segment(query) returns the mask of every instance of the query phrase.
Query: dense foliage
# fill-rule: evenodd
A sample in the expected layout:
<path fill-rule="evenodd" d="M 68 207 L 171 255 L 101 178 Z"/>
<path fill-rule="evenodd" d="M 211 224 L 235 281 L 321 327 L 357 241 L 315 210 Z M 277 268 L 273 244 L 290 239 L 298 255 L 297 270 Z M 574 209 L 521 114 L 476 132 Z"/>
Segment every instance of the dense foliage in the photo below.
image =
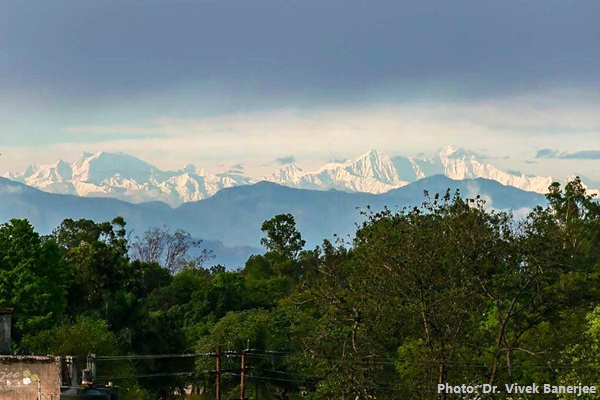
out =
<path fill-rule="evenodd" d="M 251 256 L 242 269 L 228 270 L 221 266 L 206 267 L 208 254 L 188 252 L 201 245 L 180 229 L 172 235 L 166 226 L 147 231 L 145 236 L 129 242 L 122 217 L 109 222 L 65 220 L 50 236 L 41 238 L 26 220 L 12 220 L 0 226 L 0 307 L 14 307 L 14 352 L 24 354 L 104 355 L 98 374 L 123 386 L 125 399 L 165 399 L 192 390 L 197 398 L 215 398 L 215 348 L 223 349 L 221 385 L 225 398 L 239 397 L 241 350 L 246 350 L 247 397 L 258 399 L 420 399 L 444 397 L 436 392 L 437 383 L 505 383 L 600 384 L 600 205 L 588 195 L 578 178 L 561 188 L 557 183 L 550 186 L 546 206 L 534 209 L 525 217 L 489 210 L 481 198 L 465 199 L 457 193 L 425 194 L 424 204 L 410 209 L 367 212 L 351 243 L 325 241 L 314 250 L 307 250 L 291 214 L 277 215 L 263 224 L 265 253 Z"/>

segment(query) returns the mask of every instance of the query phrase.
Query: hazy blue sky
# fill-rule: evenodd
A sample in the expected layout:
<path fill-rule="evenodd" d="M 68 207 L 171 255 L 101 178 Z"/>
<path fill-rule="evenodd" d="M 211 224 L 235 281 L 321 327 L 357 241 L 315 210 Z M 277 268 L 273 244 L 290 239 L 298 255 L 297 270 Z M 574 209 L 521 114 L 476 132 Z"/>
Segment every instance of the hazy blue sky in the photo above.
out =
<path fill-rule="evenodd" d="M 259 174 L 278 159 L 292 158 L 307 168 L 332 159 L 351 157 L 375 147 L 391 155 L 428 154 L 449 143 L 479 151 L 499 166 L 537 174 L 565 175 L 573 171 L 600 180 L 600 2 L 556 0 L 502 1 L 468 0 L 439 1 L 271 0 L 209 1 L 155 0 L 83 1 L 75 0 L 3 0 L 0 9 L 0 172 L 20 169 L 31 162 L 42 163 L 62 158 L 72 160 L 83 151 L 125 151 L 165 168 L 178 168 L 189 161 L 217 172 L 240 162 L 249 174 Z"/>

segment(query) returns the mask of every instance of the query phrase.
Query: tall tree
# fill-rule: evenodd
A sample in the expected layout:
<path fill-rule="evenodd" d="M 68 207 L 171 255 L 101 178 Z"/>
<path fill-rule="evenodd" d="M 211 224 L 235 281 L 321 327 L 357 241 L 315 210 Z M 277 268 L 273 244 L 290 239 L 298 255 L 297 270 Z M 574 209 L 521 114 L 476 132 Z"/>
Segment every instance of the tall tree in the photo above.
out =
<path fill-rule="evenodd" d="M 18 341 L 24 333 L 51 328 L 61 319 L 66 307 L 66 289 L 69 284 L 70 278 L 69 268 L 61 258 L 59 248 L 53 239 L 40 237 L 27 220 L 14 219 L 7 223 L 0 225 L 0 307 L 11 307 L 15 309 L 13 317 L 13 339 Z"/>
<path fill-rule="evenodd" d="M 250 272 L 250 268 L 256 272 L 261 268 L 263 272 L 270 271 L 274 272 L 278 276 L 289 280 L 293 283 L 297 283 L 305 279 L 307 274 L 304 268 L 304 264 L 301 260 L 305 243 L 296 227 L 294 217 L 290 214 L 279 214 L 268 220 L 263 223 L 261 229 L 266 236 L 261 239 L 261 243 L 267 250 L 266 254 L 262 257 L 258 257 L 248 261 L 246 267 L 246 272 Z"/>
<path fill-rule="evenodd" d="M 295 218 L 290 214 L 279 214 L 268 220 L 263 223 L 261 229 L 267 235 L 260 242 L 268 251 L 277 255 L 284 259 L 295 259 L 304 246 L 305 243 L 296 227 Z"/>
<path fill-rule="evenodd" d="M 535 287 L 541 289 L 536 302 L 532 302 L 532 318 L 521 323 L 531 327 L 521 338 L 522 347 L 526 347 L 537 364 L 544 363 L 549 367 L 544 369 L 531 369 L 528 373 L 530 380 L 542 380 L 552 381 L 557 379 L 557 369 L 550 366 L 560 365 L 565 359 L 565 355 L 572 344 L 581 341 L 587 328 L 586 317 L 600 302 L 600 204 L 587 192 L 578 177 L 562 187 L 557 183 L 551 184 L 547 198 L 549 204 L 545 207 L 538 207 L 530 214 L 526 227 L 526 237 L 522 244 L 527 256 L 527 264 L 530 268 L 534 267 L 543 272 L 535 281 Z M 520 359 L 521 363 L 525 364 L 527 360 Z"/>
<path fill-rule="evenodd" d="M 189 233 L 181 229 L 177 229 L 172 233 L 170 227 L 165 225 L 161 227 L 155 227 L 147 230 L 141 238 L 137 237 L 131 244 L 132 259 L 148 262 L 154 262 L 162 265 L 173 274 L 178 272 L 187 266 L 201 267 L 208 261 L 214 257 L 210 251 L 202 248 L 202 240 L 198 239 L 193 239 Z"/>
<path fill-rule="evenodd" d="M 59 227 L 54 230 L 53 235 L 62 250 L 64 258 L 73 270 L 73 283 L 69 293 L 69 299 L 72 312 L 78 313 L 88 310 L 102 310 L 105 296 L 110 293 L 114 293 L 122 289 L 127 278 L 129 259 L 127 253 L 127 243 L 125 227 L 125 221 L 119 217 L 110 222 L 97 223 L 93 221 L 84 219 L 76 221 L 69 219 L 64 220 Z"/>

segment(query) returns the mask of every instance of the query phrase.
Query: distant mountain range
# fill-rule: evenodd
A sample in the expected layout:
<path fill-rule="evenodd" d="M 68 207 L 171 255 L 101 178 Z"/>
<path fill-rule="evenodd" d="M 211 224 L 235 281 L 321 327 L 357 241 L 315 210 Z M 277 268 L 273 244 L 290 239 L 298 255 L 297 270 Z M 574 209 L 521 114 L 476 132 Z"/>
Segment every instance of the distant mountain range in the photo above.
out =
<path fill-rule="evenodd" d="M 252 179 L 238 172 L 214 174 L 189 164 L 176 171 L 162 171 L 150 164 L 127 154 L 102 152 L 94 154 L 84 153 L 77 161 L 70 163 L 60 160 L 56 164 L 40 166 L 32 165 L 22 172 L 7 173 L 5 177 L 51 193 L 75 195 L 85 197 L 110 197 L 134 203 L 161 201 L 175 207 L 185 203 L 210 198 L 222 189 L 264 181 L 268 181 L 293 188 L 320 190 L 336 189 L 348 192 L 379 194 L 403 187 L 424 178 L 440 174 L 455 180 L 482 178 L 492 180 L 530 192 L 545 193 L 552 180 L 565 181 L 548 177 L 529 176 L 499 169 L 492 165 L 479 161 L 475 153 L 464 149 L 448 146 L 429 158 L 391 157 L 374 149 L 351 160 L 326 164 L 315 171 L 304 171 L 294 164 L 285 165 L 275 172 L 259 179 Z"/>
<path fill-rule="evenodd" d="M 434 175 L 381 194 L 353 193 L 336 190 L 311 190 L 291 188 L 270 182 L 236 186 L 220 190 L 214 195 L 201 201 L 189 202 L 173 209 L 163 202 L 151 202 L 135 204 L 111 198 L 89 198 L 72 195 L 48 193 L 8 179 L 0 178 L 0 222 L 14 218 L 27 218 L 43 234 L 50 233 L 65 218 L 88 218 L 97 221 L 107 221 L 117 216 L 123 216 L 127 223 L 127 229 L 135 237 L 151 227 L 166 225 L 187 230 L 195 237 L 204 239 L 207 248 L 212 249 L 218 258 L 214 262 L 220 262 L 231 268 L 240 267 L 250 254 L 261 252 L 259 242 L 263 235 L 260 229 L 262 222 L 280 213 L 293 213 L 299 229 L 307 243 L 307 247 L 312 248 L 324 239 L 331 239 L 335 233 L 341 237 L 352 236 L 356 229 L 356 224 L 364 220 L 356 208 L 379 210 L 386 206 L 392 209 L 418 205 L 424 201 L 423 190 L 435 193 L 458 189 L 464 196 L 473 197 L 479 194 L 488 202 L 488 206 L 498 209 L 528 210 L 546 201 L 543 195 L 525 191 L 487 179 L 474 179 L 454 180 L 442 175 Z M 91 177 L 96 180 L 103 177 Z"/>
<path fill-rule="evenodd" d="M 7 178 L 20 182 L 47 192 L 59 194 L 70 194 L 85 197 L 110 197 L 136 203 L 152 201 L 161 201 L 174 206 L 187 202 L 200 200 L 211 196 L 221 189 L 250 183 L 250 179 L 241 175 L 229 174 L 213 174 L 189 164 L 176 171 L 162 171 L 150 164 L 135 157 L 122 153 L 99 152 L 95 154 L 85 153 L 75 162 L 70 163 L 60 160 L 56 164 L 39 166 L 31 165 L 23 172 L 4 174 Z"/>

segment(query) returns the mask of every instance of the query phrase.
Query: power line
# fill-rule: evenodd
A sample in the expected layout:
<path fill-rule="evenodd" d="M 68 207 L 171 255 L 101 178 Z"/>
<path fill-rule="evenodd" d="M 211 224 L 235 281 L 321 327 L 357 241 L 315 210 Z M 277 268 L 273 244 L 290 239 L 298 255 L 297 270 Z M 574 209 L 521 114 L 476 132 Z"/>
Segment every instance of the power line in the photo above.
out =
<path fill-rule="evenodd" d="M 177 358 L 194 358 L 205 357 L 213 355 L 213 353 L 199 353 L 197 354 L 188 353 L 184 354 L 164 354 L 142 355 L 136 355 L 114 356 L 97 356 L 96 359 L 100 361 L 126 360 L 133 360 L 154 359 Z"/>
<path fill-rule="evenodd" d="M 169 372 L 161 373 L 143 374 L 139 374 L 116 376 L 108 376 L 110 375 L 102 376 L 96 376 L 97 379 L 107 380 L 124 379 L 129 379 L 146 378 L 155 377 L 178 376 L 193 376 L 202 372 L 196 371 L 187 371 L 183 372 Z M 210 372 L 209 370 L 204 372 Z"/>
<path fill-rule="evenodd" d="M 232 351 L 220 351 L 219 345 L 216 352 L 198 353 L 112 356 L 99 356 L 96 360 L 108 362 L 128 360 L 126 361 L 157 359 L 195 359 L 205 357 L 217 357 L 217 369 L 216 370 L 145 373 L 111 376 L 100 376 L 96 378 L 105 380 L 136 379 L 167 377 L 192 377 L 202 375 L 216 375 L 217 400 L 221 398 L 222 384 L 220 377 L 225 376 L 240 377 L 240 398 L 245 398 L 245 380 L 270 382 L 276 384 L 290 383 L 299 387 L 308 386 L 314 390 L 319 387 L 321 382 L 327 381 L 327 377 L 304 377 L 298 373 L 246 365 L 247 359 L 268 360 L 285 360 L 294 361 L 298 356 L 308 361 L 336 364 L 343 362 L 366 366 L 396 366 L 400 365 L 413 366 L 424 366 L 440 364 L 438 360 L 418 360 L 394 359 L 383 357 L 362 356 L 357 358 L 333 359 L 328 357 L 311 355 L 301 352 L 249 349 L 240 352 Z M 422 395 L 434 393 L 433 389 L 412 388 L 408 389 L 402 387 L 369 381 L 361 384 L 355 383 L 343 389 L 350 393 L 389 392 L 400 394 L 402 398 L 413 398 L 417 393 Z M 452 360 L 447 360 L 443 363 L 449 367 L 454 367 L 456 371 L 474 371 L 491 368 L 484 363 Z M 594 363 L 585 363 L 556 365 L 550 364 L 526 365 L 527 366 L 513 365 L 513 372 L 524 368 L 553 369 L 585 369 Z M 241 369 L 222 369 L 220 363 L 222 356 L 241 357 Z"/>
<path fill-rule="evenodd" d="M 290 359 L 292 355 L 300 356 L 304 359 L 330 362 L 334 363 L 347 362 L 358 364 L 379 365 L 395 366 L 400 365 L 408 365 L 413 366 L 430 364 L 435 365 L 439 364 L 441 360 L 418 360 L 394 359 L 379 357 L 364 356 L 356 358 L 333 358 L 315 355 L 306 356 L 304 353 L 296 353 L 289 351 L 280 351 L 252 349 L 246 352 L 246 356 L 250 358 L 267 359 L 276 359 L 281 360 Z M 135 355 L 113 356 L 97 356 L 95 360 L 100 361 L 138 360 L 159 359 L 168 359 L 214 357 L 216 354 L 213 352 L 205 353 L 167 354 Z M 591 362 L 582 362 L 580 363 L 548 364 L 529 364 L 525 366 L 520 366 L 517 364 L 512 365 L 512 368 L 524 368 L 561 369 L 568 368 L 572 369 L 587 368 L 598 364 Z M 471 361 L 442 360 L 446 366 L 457 367 L 484 368 L 491 366 L 483 362 Z M 243 352 L 229 351 L 222 351 L 222 356 L 240 357 Z"/>

